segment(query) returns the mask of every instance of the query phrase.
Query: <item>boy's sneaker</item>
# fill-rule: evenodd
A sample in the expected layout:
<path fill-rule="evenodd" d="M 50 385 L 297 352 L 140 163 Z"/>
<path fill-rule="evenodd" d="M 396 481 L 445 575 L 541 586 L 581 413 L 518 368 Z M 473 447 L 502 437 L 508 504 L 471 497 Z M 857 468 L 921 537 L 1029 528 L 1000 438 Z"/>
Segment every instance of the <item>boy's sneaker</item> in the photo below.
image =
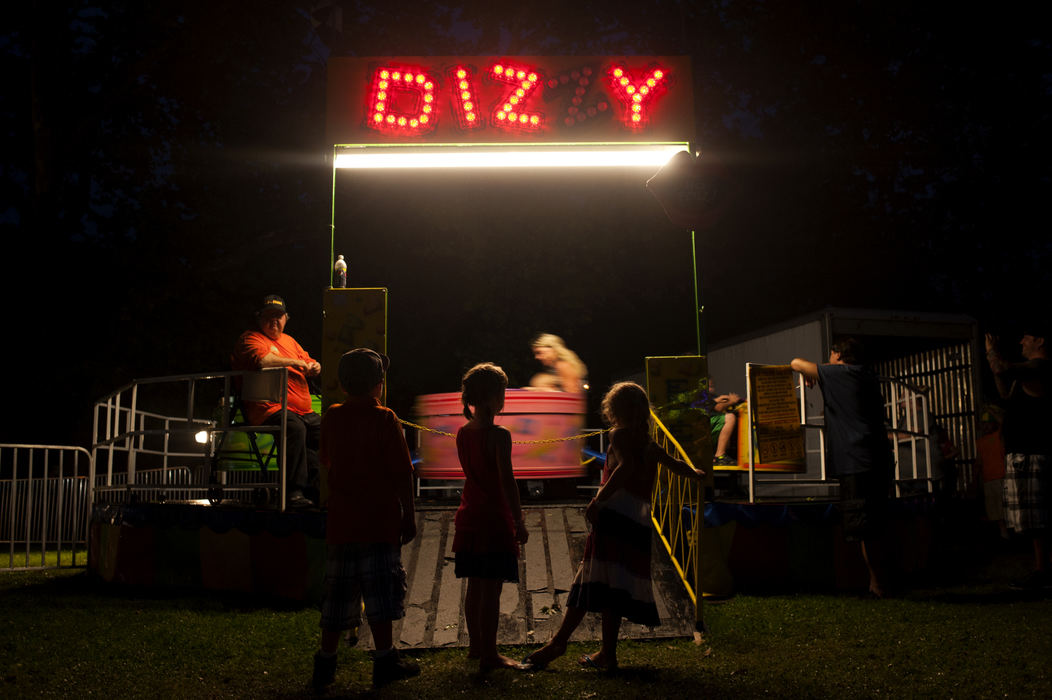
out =
<path fill-rule="evenodd" d="M 315 504 L 300 491 L 295 491 L 288 495 L 287 503 L 290 508 L 306 508 L 313 507 Z"/>
<path fill-rule="evenodd" d="M 725 455 L 723 455 L 714 457 L 713 462 L 713 466 L 737 466 L 737 461 L 735 458 Z"/>
<path fill-rule="evenodd" d="M 401 659 L 397 651 L 393 648 L 391 651 L 374 659 L 373 666 L 373 688 L 379 688 L 394 681 L 415 677 L 420 674 L 420 666 L 413 662 Z"/>
<path fill-rule="evenodd" d="M 334 682 L 337 660 L 336 654 L 330 657 L 324 657 L 320 651 L 314 655 L 314 665 L 312 679 L 312 687 L 318 693 Z"/>

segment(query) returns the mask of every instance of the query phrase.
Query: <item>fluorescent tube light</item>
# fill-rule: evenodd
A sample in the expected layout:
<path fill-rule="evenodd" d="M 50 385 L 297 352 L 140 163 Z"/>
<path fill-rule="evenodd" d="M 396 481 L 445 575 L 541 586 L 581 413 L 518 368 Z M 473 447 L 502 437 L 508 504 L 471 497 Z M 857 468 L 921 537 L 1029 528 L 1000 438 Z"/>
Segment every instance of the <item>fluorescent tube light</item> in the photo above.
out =
<path fill-rule="evenodd" d="M 337 147 L 334 164 L 336 168 L 364 169 L 379 168 L 530 168 L 557 167 L 661 167 L 677 152 L 690 150 L 686 143 L 664 144 L 550 144 L 476 147 L 455 145 L 445 146 L 381 146 Z"/>

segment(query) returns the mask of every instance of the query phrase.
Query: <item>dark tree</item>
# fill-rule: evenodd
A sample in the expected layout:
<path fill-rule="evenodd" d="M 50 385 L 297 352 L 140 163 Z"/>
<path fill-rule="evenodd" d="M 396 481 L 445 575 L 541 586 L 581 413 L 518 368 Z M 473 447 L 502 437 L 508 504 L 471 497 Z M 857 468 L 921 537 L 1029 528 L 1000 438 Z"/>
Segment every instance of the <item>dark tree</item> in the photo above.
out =
<path fill-rule="evenodd" d="M 0 223 L 9 245 L 0 270 L 7 317 L 9 412 L 0 441 L 88 442 L 90 402 L 132 378 L 224 368 L 231 343 L 263 293 L 282 292 L 294 313 L 290 329 L 310 349 L 320 345 L 320 297 L 326 284 L 332 183 L 324 134 L 325 66 L 329 55 L 691 55 L 699 150 L 729 171 L 739 192 L 719 223 L 697 235 L 708 342 L 827 305 L 967 312 L 1005 329 L 1047 299 L 1050 247 L 1042 210 L 1049 193 L 1050 43 L 1037 7 L 1004 7 L 982 15 L 940 5 L 860 0 L 821 7 L 756 0 L 714 3 L 661 0 L 649 3 L 405 4 L 350 0 L 280 3 L 169 2 L 104 4 L 30 2 L 0 33 L 5 82 L 0 105 L 5 157 L 0 168 Z M 403 355 L 395 408 L 404 411 L 414 394 L 450 386 L 465 363 L 503 357 L 521 382 L 532 368 L 524 345 L 534 331 L 553 330 L 570 338 L 601 382 L 634 368 L 642 355 L 692 351 L 693 330 L 688 233 L 674 229 L 637 185 L 614 177 L 565 186 L 556 179 L 530 186 L 558 212 L 549 222 L 495 225 L 497 213 L 434 185 L 410 178 L 436 214 L 421 237 L 419 211 L 384 219 L 368 202 L 390 184 L 381 178 L 340 185 L 356 209 L 337 224 L 354 252 L 351 277 L 392 288 L 391 344 Z M 428 273 L 452 267 L 462 270 L 455 284 L 428 284 Z M 615 330 L 625 318 L 634 324 L 628 335 Z M 562 248 L 559 265 L 547 253 Z"/>

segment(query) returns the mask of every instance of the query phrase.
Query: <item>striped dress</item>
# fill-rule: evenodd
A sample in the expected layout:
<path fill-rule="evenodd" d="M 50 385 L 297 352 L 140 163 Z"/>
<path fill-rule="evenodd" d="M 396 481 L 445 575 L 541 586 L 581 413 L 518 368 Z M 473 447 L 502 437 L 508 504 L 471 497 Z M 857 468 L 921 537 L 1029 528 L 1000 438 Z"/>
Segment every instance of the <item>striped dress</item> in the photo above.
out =
<path fill-rule="evenodd" d="M 601 504 L 596 523 L 587 538 L 583 560 L 572 584 L 567 601 L 568 606 L 595 612 L 610 610 L 633 622 L 652 627 L 660 625 L 651 582 L 651 550 L 652 534 L 650 498 L 661 448 L 651 441 L 628 444 L 615 436 L 608 454 L 603 476 L 604 484 L 619 465 L 627 463 L 634 472 L 621 488 Z"/>

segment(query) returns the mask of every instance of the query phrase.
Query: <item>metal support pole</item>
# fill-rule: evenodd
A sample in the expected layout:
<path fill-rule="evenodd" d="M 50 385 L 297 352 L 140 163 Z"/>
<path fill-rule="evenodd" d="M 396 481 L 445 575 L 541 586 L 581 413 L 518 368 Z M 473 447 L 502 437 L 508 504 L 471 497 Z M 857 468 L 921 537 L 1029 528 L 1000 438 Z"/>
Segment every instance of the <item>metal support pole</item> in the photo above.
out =
<path fill-rule="evenodd" d="M 704 309 L 700 306 L 699 299 L 699 288 L 697 272 L 695 231 L 691 230 L 692 264 L 692 276 L 694 295 L 694 311 L 696 330 L 696 338 L 698 351 L 698 355 L 701 356 L 705 354 L 705 349 L 702 342 L 701 321 L 701 315 Z"/>
<path fill-rule="evenodd" d="M 138 406 L 138 389 L 139 385 L 137 383 L 132 386 L 130 411 L 126 423 L 128 434 L 126 440 L 126 448 L 128 452 L 127 463 L 127 486 L 134 486 L 136 482 L 136 459 L 138 450 L 134 449 L 136 439 L 134 432 L 136 429 L 135 420 L 137 416 Z"/>
<path fill-rule="evenodd" d="M 701 563 L 702 549 L 702 533 L 704 525 L 704 495 L 705 487 L 703 481 L 696 482 L 697 490 L 697 498 L 694 504 L 695 512 L 693 534 L 695 551 L 693 561 L 693 572 L 695 599 L 695 641 L 700 643 L 700 635 L 705 632 L 703 609 L 703 588 Z"/>
<path fill-rule="evenodd" d="M 336 152 L 336 148 L 334 145 L 332 153 L 332 179 L 331 202 L 330 231 L 330 257 L 327 275 L 328 282 L 326 287 L 332 289 L 333 274 L 335 261 L 335 212 L 336 178 L 336 168 L 335 164 Z"/>
<path fill-rule="evenodd" d="M 279 477 L 280 481 L 279 492 L 279 511 L 284 512 L 287 507 L 287 493 L 286 484 L 288 443 L 287 438 L 288 398 L 288 368 L 284 366 L 281 370 L 281 403 L 282 407 L 281 414 L 281 447 L 279 451 Z"/>
<path fill-rule="evenodd" d="M 19 447 L 13 448 L 12 467 L 12 472 L 11 485 L 9 495 L 9 511 L 10 517 L 8 526 L 8 530 L 12 535 L 9 541 L 9 566 L 14 567 L 14 555 L 16 524 L 17 502 L 18 476 L 18 461 Z"/>
<path fill-rule="evenodd" d="M 754 432 L 754 406 L 751 388 L 751 369 L 752 363 L 746 363 L 746 390 L 747 394 L 746 403 L 747 409 L 746 418 L 746 422 L 748 453 L 748 464 L 749 504 L 755 503 L 755 491 L 756 487 L 755 474 L 755 455 L 756 449 L 753 442 Z"/>

